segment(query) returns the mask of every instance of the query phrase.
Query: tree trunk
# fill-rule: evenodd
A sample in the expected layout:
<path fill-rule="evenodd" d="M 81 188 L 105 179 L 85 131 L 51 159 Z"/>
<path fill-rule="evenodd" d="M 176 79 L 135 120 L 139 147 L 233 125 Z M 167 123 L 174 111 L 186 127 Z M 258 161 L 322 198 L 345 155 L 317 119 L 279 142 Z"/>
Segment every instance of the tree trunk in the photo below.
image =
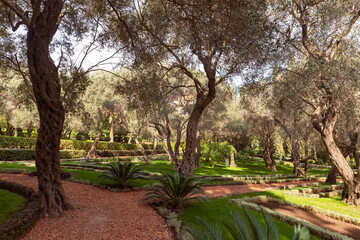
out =
<path fill-rule="evenodd" d="M 162 136 L 161 138 L 162 146 L 164 151 L 165 151 L 169 158 L 169 162 L 171 163 L 175 163 L 174 162 L 171 155 L 170 154 L 166 146 L 165 140 Z"/>
<path fill-rule="evenodd" d="M 199 133 L 197 134 L 196 147 L 194 157 L 195 164 L 195 168 L 199 168 L 199 169 L 201 168 L 200 164 L 201 150 L 201 140 L 199 134 Z"/>
<path fill-rule="evenodd" d="M 266 139 L 264 146 L 263 157 L 265 164 L 266 168 L 271 168 L 271 151 L 270 146 L 269 139 Z"/>
<path fill-rule="evenodd" d="M 97 135 L 93 142 L 89 151 L 86 156 L 90 158 L 97 158 L 100 156 L 97 153 L 97 145 L 102 135 L 102 129 L 103 125 L 108 117 L 108 115 L 107 115 L 99 122 L 97 131 Z"/>
<path fill-rule="evenodd" d="M 109 135 L 110 137 L 109 142 L 113 143 L 114 141 L 114 116 L 111 116 L 110 119 L 110 131 Z"/>
<path fill-rule="evenodd" d="M 329 154 L 329 157 L 331 161 L 337 169 L 344 182 L 344 187 L 341 200 L 349 204 L 358 205 L 360 204 L 359 196 L 360 198 L 360 177 L 359 173 L 356 177 L 354 173 L 343 154 L 339 148 L 336 144 L 333 134 L 334 127 L 336 123 L 337 118 L 338 110 L 340 106 L 340 102 L 337 96 L 335 94 L 337 93 L 333 93 L 328 97 L 323 99 L 323 102 L 317 106 L 312 115 L 312 122 L 315 129 L 321 134 L 321 138 Z"/>
<path fill-rule="evenodd" d="M 14 129 L 14 137 L 18 137 L 18 128 L 16 126 Z"/>
<path fill-rule="evenodd" d="M 130 136 L 128 140 L 128 144 L 131 144 L 132 136 Z"/>
<path fill-rule="evenodd" d="M 70 139 L 71 139 L 71 136 L 72 130 L 70 130 L 68 135 L 67 138 Z"/>
<path fill-rule="evenodd" d="M 277 172 L 276 166 L 276 162 L 273 155 L 274 155 L 274 151 L 275 152 L 273 139 L 271 137 L 270 142 L 270 152 L 271 168 L 271 172 Z"/>
<path fill-rule="evenodd" d="M 146 164 L 151 165 L 151 161 L 149 159 L 145 149 L 144 148 L 139 142 L 138 139 L 138 135 L 136 135 L 135 138 L 135 142 L 138 147 L 142 153 L 144 157 L 144 160 Z"/>
<path fill-rule="evenodd" d="M 235 153 L 233 152 L 232 151 L 231 156 L 230 167 L 237 167 L 236 163 L 235 162 Z"/>
<path fill-rule="evenodd" d="M 194 154 L 196 146 L 197 139 L 196 135 L 199 121 L 202 114 L 204 110 L 215 97 L 215 86 L 209 86 L 209 92 L 208 93 L 200 92 L 197 95 L 197 99 L 188 121 L 186 135 L 186 147 L 182 163 L 180 169 L 180 174 L 183 175 L 187 174 L 188 176 L 192 177 L 194 174 L 195 163 Z M 212 79 L 209 79 L 209 85 L 212 81 Z M 215 83 L 215 78 L 214 81 Z"/>
<path fill-rule="evenodd" d="M 157 141 L 158 143 L 157 137 L 154 137 L 153 142 L 153 144 L 152 155 L 156 156 L 154 155 L 156 155 Z"/>
<path fill-rule="evenodd" d="M 335 184 L 336 184 L 336 180 L 338 173 L 338 171 L 334 165 L 333 165 L 330 170 L 326 180 L 326 183 Z"/>
<path fill-rule="evenodd" d="M 57 30 L 59 17 L 63 6 L 61 0 L 49 0 L 43 2 L 41 10 L 33 25 L 28 28 L 27 39 L 27 54 L 29 71 L 40 119 L 40 124 L 36 147 L 36 165 L 37 171 L 39 195 L 41 200 L 41 207 L 43 216 L 56 217 L 62 214 L 64 210 L 72 209 L 70 202 L 66 196 L 63 189 L 60 178 L 60 160 L 59 155 L 60 141 L 64 120 L 64 109 L 60 99 L 61 87 L 58 75 L 57 68 L 50 57 L 49 46 L 53 37 Z"/>
<path fill-rule="evenodd" d="M 292 149 L 291 154 L 291 158 L 294 166 L 293 171 L 294 175 L 299 176 L 304 176 L 305 174 L 301 167 L 299 149 L 299 145 L 297 137 L 294 137 L 294 135 L 291 139 L 291 143 Z"/>

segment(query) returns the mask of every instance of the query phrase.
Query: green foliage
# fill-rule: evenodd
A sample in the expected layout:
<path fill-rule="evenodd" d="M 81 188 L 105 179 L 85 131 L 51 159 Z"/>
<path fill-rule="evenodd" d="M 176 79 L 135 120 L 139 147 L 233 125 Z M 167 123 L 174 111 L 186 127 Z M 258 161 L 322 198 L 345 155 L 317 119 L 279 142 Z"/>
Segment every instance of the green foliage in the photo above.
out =
<path fill-rule="evenodd" d="M 206 143 L 201 145 L 201 150 L 203 155 L 211 157 L 212 160 L 222 160 L 224 157 L 229 156 L 233 153 L 236 153 L 236 149 L 230 144 L 226 141 L 224 142 L 214 142 Z"/>
<path fill-rule="evenodd" d="M 37 139 L 33 138 L 13 137 L 0 135 L 0 148 L 19 149 L 36 149 L 36 140 Z M 60 150 L 82 150 L 86 151 L 90 150 L 93 141 L 62 140 L 60 144 Z M 97 146 L 97 150 L 137 150 L 136 144 L 118 143 L 102 142 L 100 141 Z M 147 150 L 153 150 L 153 144 L 141 144 Z M 162 150 L 161 144 L 157 144 L 157 150 Z"/>
<path fill-rule="evenodd" d="M 199 195 L 204 194 L 201 188 L 199 183 L 194 183 L 195 178 L 186 176 L 180 176 L 178 172 L 171 173 L 163 173 L 162 176 L 156 178 L 160 183 L 160 185 L 154 187 L 148 192 L 146 194 L 145 200 L 149 202 L 153 200 L 161 200 L 164 205 L 168 205 L 173 208 L 183 208 L 185 203 L 190 200 L 195 199 L 201 199 L 205 200 L 205 198 Z"/>
<path fill-rule="evenodd" d="M 0 189 L 0 223 L 5 221 L 11 218 L 17 214 L 21 208 L 25 205 L 26 201 L 26 199 L 20 196 L 15 193 L 9 192 L 10 191 Z"/>
<path fill-rule="evenodd" d="M 265 221 L 265 225 L 261 224 L 261 223 L 257 217 L 247 209 L 243 209 L 244 214 L 237 212 L 230 211 L 231 216 L 230 220 L 228 219 L 222 219 L 222 223 L 227 231 L 233 239 L 238 240 L 279 240 L 280 238 L 279 231 L 276 225 L 273 217 L 265 213 L 262 208 L 262 214 Z M 189 226 L 188 229 L 196 239 L 205 239 L 212 240 L 225 239 L 223 229 L 219 227 L 216 223 L 214 224 L 200 218 L 197 218 L 201 224 L 203 228 L 196 227 L 193 225 Z M 299 226 L 294 226 L 294 233 L 293 240 L 310 240 L 310 234 L 307 228 Z"/>
<path fill-rule="evenodd" d="M 137 179 L 145 178 L 144 173 L 140 171 L 142 170 L 140 167 L 136 166 L 132 163 L 122 163 L 118 162 L 115 164 L 109 164 L 110 169 L 106 171 L 104 171 L 106 172 L 98 177 L 100 178 L 107 179 L 111 181 L 116 183 L 116 186 L 119 186 L 120 188 L 124 188 L 126 187 L 128 182 Z"/>

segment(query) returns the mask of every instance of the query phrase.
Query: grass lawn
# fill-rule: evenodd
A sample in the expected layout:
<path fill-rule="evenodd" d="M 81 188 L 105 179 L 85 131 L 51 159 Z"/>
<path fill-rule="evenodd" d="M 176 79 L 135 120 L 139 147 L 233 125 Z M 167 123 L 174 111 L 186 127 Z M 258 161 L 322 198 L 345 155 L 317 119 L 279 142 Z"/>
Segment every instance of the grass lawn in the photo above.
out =
<path fill-rule="evenodd" d="M 24 207 L 27 201 L 26 199 L 16 194 L 6 190 L 0 189 L 0 223 L 10 219 L 18 214 L 19 210 L 23 207 Z"/>
<path fill-rule="evenodd" d="M 180 215 L 179 213 L 179 218 L 185 226 L 196 225 L 194 226 L 199 226 L 199 224 L 195 217 L 200 217 L 201 219 L 205 219 L 209 222 L 213 224 L 217 224 L 223 229 L 225 234 L 227 232 L 220 222 L 221 222 L 221 218 L 226 219 L 231 218 L 230 211 L 236 212 L 242 212 L 241 208 L 234 205 L 228 203 L 229 198 L 216 198 L 214 199 L 210 199 L 209 202 L 200 201 L 190 204 Z M 293 233 L 293 226 L 283 222 L 276 220 L 276 224 L 279 230 L 280 239 L 292 239 Z M 261 213 L 256 211 L 251 210 L 264 226 L 265 223 Z M 224 239 L 232 239 L 229 233 L 228 235 L 224 236 Z M 320 239 L 314 236 L 311 236 L 311 239 Z"/>

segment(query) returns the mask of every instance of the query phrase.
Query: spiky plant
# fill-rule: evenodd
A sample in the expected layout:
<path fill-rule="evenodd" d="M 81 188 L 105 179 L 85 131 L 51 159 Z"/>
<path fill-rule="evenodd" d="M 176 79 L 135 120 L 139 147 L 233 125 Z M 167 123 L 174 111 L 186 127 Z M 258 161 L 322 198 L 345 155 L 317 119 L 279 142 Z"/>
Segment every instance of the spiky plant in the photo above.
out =
<path fill-rule="evenodd" d="M 162 173 L 162 176 L 156 178 L 160 183 L 159 185 L 155 186 L 146 193 L 144 200 L 150 202 L 154 200 L 160 200 L 163 204 L 175 209 L 183 208 L 184 204 L 188 201 L 194 199 L 198 199 L 207 200 L 202 196 L 204 193 L 199 184 L 200 183 L 194 183 L 195 178 L 186 176 L 180 176 L 178 172 L 171 173 Z"/>
<path fill-rule="evenodd" d="M 272 216 L 265 213 L 261 208 L 263 216 L 265 220 L 265 226 L 248 210 L 243 208 L 244 214 L 239 213 L 235 213 L 230 211 L 231 216 L 230 220 L 222 220 L 222 223 L 230 234 L 234 240 L 279 240 L 280 238 L 278 229 Z M 197 226 L 192 226 L 188 227 L 188 231 L 197 239 L 218 240 L 224 239 L 224 233 L 222 229 L 216 224 L 212 224 L 207 221 L 200 218 L 197 218 L 202 227 L 201 229 Z M 300 224 L 294 228 L 294 240 L 310 240 L 310 235 L 308 229 L 305 227 L 301 227 Z"/>
<path fill-rule="evenodd" d="M 100 175 L 99 178 L 106 179 L 110 180 L 110 181 L 115 183 L 115 185 L 121 188 L 125 188 L 129 182 L 134 180 L 137 179 L 144 179 L 145 177 L 144 173 L 142 172 L 140 167 L 136 166 L 132 163 L 124 163 L 116 162 L 116 164 L 109 164 L 110 169 L 105 171 L 104 174 Z"/>

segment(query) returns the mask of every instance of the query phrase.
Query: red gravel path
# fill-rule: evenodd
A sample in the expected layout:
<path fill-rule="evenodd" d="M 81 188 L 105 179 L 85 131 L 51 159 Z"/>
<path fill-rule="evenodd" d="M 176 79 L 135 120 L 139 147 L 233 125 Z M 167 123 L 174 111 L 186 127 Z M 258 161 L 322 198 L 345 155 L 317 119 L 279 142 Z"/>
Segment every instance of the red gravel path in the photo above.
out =
<path fill-rule="evenodd" d="M 268 189 L 275 188 L 281 186 L 292 185 L 296 185 L 306 183 L 320 182 L 322 181 L 318 181 L 314 180 L 315 181 L 307 181 L 289 182 L 279 183 L 259 184 L 237 185 L 230 185 L 212 186 L 208 186 L 204 187 L 205 193 L 210 197 L 222 197 L 231 195 L 240 194 L 251 192 L 255 192 L 264 191 Z"/>
<path fill-rule="evenodd" d="M 172 234 L 165 222 L 152 208 L 142 201 L 144 195 L 144 191 L 115 193 L 92 186 L 69 182 L 63 182 L 65 192 L 76 209 L 71 211 L 67 211 L 63 216 L 56 218 L 40 218 L 31 231 L 23 237 L 23 239 L 44 240 L 53 240 L 57 239 L 61 240 L 76 239 L 96 240 L 103 239 L 124 239 L 128 240 L 137 239 L 172 239 Z M 0 174 L 0 179 L 19 183 L 32 188 L 37 189 L 37 178 L 16 174 Z"/>
<path fill-rule="evenodd" d="M 167 239 L 173 239 L 171 231 L 167 226 L 164 220 L 150 207 L 142 201 L 144 195 L 144 191 L 115 193 L 89 185 L 63 181 L 65 192 L 76 209 L 71 211 L 67 211 L 63 216 L 56 218 L 40 218 L 31 231 L 22 238 L 28 240 L 62 239 L 60 240 L 77 239 L 95 240 L 102 239 L 122 239 L 133 240 L 140 239 L 144 240 Z M 237 185 L 211 186 L 204 187 L 205 193 L 210 197 L 220 197 L 240 193 L 263 191 L 268 188 L 272 188 L 285 185 L 315 182 L 317 181 L 305 181 L 301 182 L 294 182 L 263 184 Z M 37 178 L 19 174 L 6 174 L 0 173 L 0 179 L 19 183 L 32 188 L 37 189 Z"/>

